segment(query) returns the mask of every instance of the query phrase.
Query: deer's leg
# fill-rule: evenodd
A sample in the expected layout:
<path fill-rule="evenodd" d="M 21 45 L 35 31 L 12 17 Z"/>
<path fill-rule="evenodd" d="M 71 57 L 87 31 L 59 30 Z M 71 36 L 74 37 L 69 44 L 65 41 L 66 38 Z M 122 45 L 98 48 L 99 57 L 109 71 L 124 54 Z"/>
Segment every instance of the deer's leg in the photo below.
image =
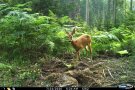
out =
<path fill-rule="evenodd" d="M 80 56 L 80 52 L 78 50 L 78 60 L 81 60 Z"/>
<path fill-rule="evenodd" d="M 88 46 L 90 51 L 91 56 L 90 57 L 92 61 L 92 51 L 91 42 Z"/>
<path fill-rule="evenodd" d="M 88 56 L 88 51 L 87 46 L 85 47 L 86 51 L 86 56 Z"/>
<path fill-rule="evenodd" d="M 80 60 L 80 51 L 78 49 L 76 52 L 76 56 L 77 60 Z"/>
<path fill-rule="evenodd" d="M 78 57 L 78 51 L 76 51 L 75 54 L 74 59 L 77 60 L 78 60 L 79 55 Z"/>
<path fill-rule="evenodd" d="M 79 60 L 79 51 L 76 51 L 75 53 L 75 57 L 72 62 L 73 65 L 76 65 L 78 60 Z"/>
<path fill-rule="evenodd" d="M 79 60 L 79 51 L 76 51 L 76 60 Z"/>

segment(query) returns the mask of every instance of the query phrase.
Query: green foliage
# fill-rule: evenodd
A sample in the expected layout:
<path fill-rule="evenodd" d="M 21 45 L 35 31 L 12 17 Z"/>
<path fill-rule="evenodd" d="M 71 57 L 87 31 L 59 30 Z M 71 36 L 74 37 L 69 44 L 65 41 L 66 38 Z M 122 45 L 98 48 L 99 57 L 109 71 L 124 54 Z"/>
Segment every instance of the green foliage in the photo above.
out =
<path fill-rule="evenodd" d="M 128 51 L 126 50 L 122 50 L 124 51 L 120 51 L 116 52 L 119 53 L 121 55 L 128 54 Z"/>
<path fill-rule="evenodd" d="M 41 75 L 41 71 L 38 64 L 37 63 L 33 64 L 32 63 L 27 61 L 23 62 L 23 61 L 17 59 L 13 61 L 6 61 L 6 59 L 2 60 L 4 61 L 1 60 L 1 62 L 2 62 L 4 63 L 0 63 L 0 82 L 1 80 L 0 86 L 6 86 L 4 87 L 11 86 L 29 86 L 29 84 L 34 83 L 39 76 Z"/>
<path fill-rule="evenodd" d="M 12 67 L 8 65 L 6 65 L 2 63 L 0 63 L 0 70 L 7 69 L 11 69 Z"/>
<path fill-rule="evenodd" d="M 131 37 L 125 41 L 122 46 L 122 47 L 130 52 L 130 55 L 134 56 L 135 54 L 135 36 L 134 38 L 135 34 L 135 33 L 133 33 L 129 36 Z"/>
<path fill-rule="evenodd" d="M 40 13 L 30 14 L 29 14 L 26 12 L 15 10 L 14 11 L 10 11 L 8 14 L 1 19 L 0 20 L 0 25 L 1 23 L 0 30 L 0 35 L 1 33 L 0 40 L 0 48 L 2 48 L 2 51 L 0 51 L 1 53 L 2 55 L 11 59 L 17 58 L 21 58 L 25 59 L 29 58 L 33 59 L 34 57 L 35 59 L 37 58 L 45 53 L 51 54 L 59 52 L 66 50 L 66 49 L 69 45 L 70 44 L 66 45 L 65 34 L 63 30 L 64 30 L 61 26 L 61 24 L 71 23 L 74 21 L 67 17 L 57 18 L 55 14 L 54 15 L 52 11 L 51 10 L 49 16 L 42 16 L 38 14 Z M 16 5 L 20 7 L 24 5 Z M 3 53 L 1 52 L 5 52 L 6 53 Z"/>
<path fill-rule="evenodd" d="M 97 29 L 94 29 L 94 33 L 93 31 L 91 35 L 92 35 L 92 45 L 94 53 L 93 51 L 94 55 L 95 54 L 94 56 L 98 54 L 106 54 L 107 55 L 116 53 L 116 52 L 120 46 L 119 44 L 118 46 L 119 42 L 119 38 L 115 35 L 109 32 L 105 31 L 97 31 Z"/>
<path fill-rule="evenodd" d="M 78 23 L 74 21 L 68 16 L 63 16 L 65 17 L 61 17 L 59 20 L 59 22 L 61 25 L 68 24 L 73 24 Z"/>
<path fill-rule="evenodd" d="M 109 32 L 103 31 L 97 31 L 97 29 L 94 29 L 94 30 L 91 35 L 92 35 L 93 47 L 93 51 L 95 52 L 92 52 L 96 55 L 98 54 L 113 55 L 117 55 L 117 53 L 125 50 L 129 53 L 126 54 L 131 55 L 133 55 L 134 51 L 134 34 L 135 36 L 134 32 L 130 31 L 125 25 L 121 25 L 120 27 L 116 28 L 112 28 Z"/>
<path fill-rule="evenodd" d="M 135 12 L 128 12 L 127 15 L 125 22 L 125 24 L 129 30 L 135 31 L 135 27 L 134 29 L 135 25 Z"/>
<path fill-rule="evenodd" d="M 116 29 L 116 27 L 114 30 L 114 27 L 111 31 L 111 33 L 115 34 L 119 39 L 121 44 L 121 50 L 119 51 L 123 50 L 127 50 L 131 56 L 132 53 L 133 55 L 134 49 L 135 51 L 134 46 L 134 35 L 135 35 L 134 31 L 131 30 L 127 27 L 123 25 L 120 26 L 120 27 Z"/>
<path fill-rule="evenodd" d="M 9 9 L 9 11 L 0 20 L 0 25 L 1 23 L 0 30 L 0 35 L 1 33 L 0 40 L 0 46 L 1 50 L 0 53 L 3 57 L 7 57 L 11 59 L 17 58 L 20 59 L 36 59 L 46 53 L 55 55 L 60 53 L 64 53 L 65 51 L 69 51 L 69 52 L 73 50 L 73 48 L 71 45 L 71 43 L 67 42 L 67 38 L 65 33 L 64 30 L 64 26 L 65 24 L 69 24 L 81 26 L 83 31 L 78 35 L 78 36 L 84 33 L 90 34 L 92 37 L 92 42 L 93 52 L 95 56 L 98 54 L 115 54 L 119 51 L 126 50 L 131 54 L 134 50 L 134 45 L 129 42 L 132 41 L 134 42 L 133 34 L 134 35 L 125 25 L 121 25 L 121 26 L 117 28 L 113 28 L 108 32 L 104 30 L 105 31 L 99 31 L 96 29 L 90 31 L 90 27 L 85 23 L 80 23 L 73 21 L 70 17 L 66 16 L 59 18 L 50 10 L 49 11 L 49 16 L 45 16 L 38 14 L 40 13 L 29 14 L 28 12 L 24 12 L 23 9 L 29 4 L 27 3 L 23 4 L 19 4 L 14 6 L 16 8 L 20 8 L 18 9 Z M 6 10 L 8 8 L 14 8 L 12 7 L 6 6 L 6 4 L 2 6 L 1 7 L 2 10 Z M 128 45 L 131 44 L 131 46 Z"/>
<path fill-rule="evenodd" d="M 26 81 L 24 80 L 30 79 L 34 80 L 41 74 L 41 70 L 39 69 L 38 65 L 34 64 L 36 65 L 31 65 L 30 69 L 28 70 L 23 70 L 23 68 L 21 72 L 20 70 L 17 76 L 18 79 L 21 80 Z M 33 69 L 32 70 L 32 68 L 33 68 Z"/>
<path fill-rule="evenodd" d="M 121 42 L 122 42 L 126 39 L 130 38 L 130 35 L 133 33 L 124 25 L 122 25 L 118 28 L 112 28 L 110 32 L 118 37 Z"/>
<path fill-rule="evenodd" d="M 11 11 L 8 15 L 1 19 L 1 25 L 0 30 L 1 36 L 0 40 L 1 38 L 1 49 L 4 45 L 5 49 L 10 50 L 9 55 L 11 52 L 11 56 L 15 57 L 13 56 L 15 55 L 25 53 L 25 50 L 34 46 L 35 45 L 29 45 L 33 43 L 31 42 L 34 42 L 34 38 L 33 40 L 29 40 L 33 38 L 33 34 L 34 30 L 36 33 L 34 25 L 35 24 L 34 22 L 34 18 L 29 15 L 26 13 L 25 12 Z"/>
<path fill-rule="evenodd" d="M 71 19 L 70 17 L 77 19 L 78 15 L 81 14 L 81 16 L 85 17 L 85 4 L 86 4 L 85 0 L 81 0 L 81 2 L 78 2 L 80 0 L 53 0 L 53 2 L 50 0 L 2 0 L 0 6 L 0 60 L 1 58 L 0 67 L 0 81 L 2 81 L 0 85 L 5 86 L 10 86 L 14 85 L 21 86 L 28 86 L 28 83 L 36 82 L 36 79 L 41 76 L 41 71 L 37 63 L 35 65 L 35 60 L 39 60 L 40 57 L 46 56 L 50 54 L 56 56 L 60 54 L 64 54 L 66 52 L 73 52 L 73 48 L 70 42 L 68 42 L 66 35 L 64 31 L 66 25 L 74 25 L 83 27 L 76 32 L 75 37 L 77 37 L 85 33 L 90 34 L 92 38 L 92 42 L 93 56 L 104 55 L 112 56 L 118 53 L 122 56 L 125 55 L 131 55 L 133 60 L 135 59 L 135 13 L 127 12 L 122 8 L 124 5 L 122 0 L 119 1 L 117 0 L 117 6 L 109 10 L 106 0 L 91 0 L 90 11 L 90 21 L 91 26 L 95 26 L 94 30 L 83 21 L 78 22 Z M 127 77 L 123 75 L 120 79 L 126 79 Z M 65 64 L 69 68 L 73 67 L 69 64 Z M 45 61 L 40 63 L 44 66 Z M 8 64 L 4 63 L 2 63 L 8 60 Z M 104 30 L 106 27 L 111 30 Z M 82 7 L 80 12 L 78 7 Z M 134 66 L 134 63 L 131 63 L 132 67 Z M 110 6 L 114 3 L 111 1 Z M 117 28 L 112 26 L 117 25 Z M 114 10 L 112 13 L 109 11 Z M 51 59 L 47 58 L 46 61 Z M 47 14 L 49 16 L 43 16 Z M 70 16 L 64 16 L 68 14 Z M 81 6 L 80 3 L 84 4 Z M 23 60 L 25 60 L 26 64 Z M 31 60 L 31 62 L 28 61 Z M 112 19 L 117 19 L 115 20 Z M 119 25 L 122 24 L 124 25 Z M 70 29 L 72 28 L 67 28 Z"/>
<path fill-rule="evenodd" d="M 31 3 L 33 2 L 26 2 L 28 3 L 20 4 L 19 4 L 11 6 L 10 5 L 6 3 L 2 4 L 0 4 L 0 18 L 6 15 L 11 11 L 16 11 L 14 10 L 26 12 L 31 12 L 32 11 L 31 7 Z"/>

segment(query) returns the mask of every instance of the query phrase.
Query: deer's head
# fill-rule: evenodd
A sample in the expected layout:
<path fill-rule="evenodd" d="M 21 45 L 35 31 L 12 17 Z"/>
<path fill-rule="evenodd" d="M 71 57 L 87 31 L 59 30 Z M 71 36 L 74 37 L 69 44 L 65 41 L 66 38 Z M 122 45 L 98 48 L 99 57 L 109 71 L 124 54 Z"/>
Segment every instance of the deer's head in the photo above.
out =
<path fill-rule="evenodd" d="M 76 28 L 77 27 L 74 27 L 72 32 L 68 32 L 65 30 L 66 33 L 68 38 L 69 38 L 69 41 L 72 41 L 73 34 L 75 34 Z"/>

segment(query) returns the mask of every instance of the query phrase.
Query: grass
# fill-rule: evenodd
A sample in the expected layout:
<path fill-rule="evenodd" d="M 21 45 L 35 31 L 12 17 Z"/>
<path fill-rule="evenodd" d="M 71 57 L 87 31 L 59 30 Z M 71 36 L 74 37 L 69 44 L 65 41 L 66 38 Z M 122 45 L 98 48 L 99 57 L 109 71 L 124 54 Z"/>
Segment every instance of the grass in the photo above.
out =
<path fill-rule="evenodd" d="M 4 60 L 0 60 L 0 83 L 1 81 L 0 85 L 1 87 L 5 86 L 3 87 L 16 86 L 27 86 L 32 82 L 38 77 L 39 74 L 40 76 L 40 70 L 38 65 L 37 64 L 36 62 L 35 64 L 33 63 L 32 65 L 31 61 L 27 61 L 19 60 L 16 59 L 16 60 L 9 61 L 5 59 L 6 60 L 2 59 Z"/>

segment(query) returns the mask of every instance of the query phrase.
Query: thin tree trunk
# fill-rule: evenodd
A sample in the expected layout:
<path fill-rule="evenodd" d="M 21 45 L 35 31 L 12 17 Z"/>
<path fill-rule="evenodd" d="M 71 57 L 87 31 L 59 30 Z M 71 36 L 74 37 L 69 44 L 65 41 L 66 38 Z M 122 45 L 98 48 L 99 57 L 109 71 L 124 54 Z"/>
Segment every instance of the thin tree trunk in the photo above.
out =
<path fill-rule="evenodd" d="M 130 11 L 132 11 L 133 1 L 134 0 L 130 0 Z"/>
<path fill-rule="evenodd" d="M 125 1 L 124 4 L 124 19 L 126 15 L 126 0 L 123 1 Z"/>
<path fill-rule="evenodd" d="M 116 14 L 117 10 L 116 12 L 117 8 L 117 0 L 113 0 L 113 14 L 114 26 L 116 26 Z"/>
<path fill-rule="evenodd" d="M 102 16 L 103 20 L 103 24 L 105 28 L 105 14 L 106 16 L 105 11 L 105 4 L 103 7 L 103 14 Z"/>
<path fill-rule="evenodd" d="M 80 0 L 75 1 L 77 2 L 77 12 L 76 19 L 79 20 L 80 18 L 79 19 L 80 16 L 80 11 L 81 7 L 80 3 L 81 5 Z"/>
<path fill-rule="evenodd" d="M 108 4 L 107 17 L 107 29 L 109 29 L 110 25 L 111 16 L 110 15 L 110 10 L 111 0 L 108 0 Z"/>
<path fill-rule="evenodd" d="M 86 0 L 86 23 L 89 24 L 89 7 L 90 9 L 89 4 L 89 0 Z"/>

